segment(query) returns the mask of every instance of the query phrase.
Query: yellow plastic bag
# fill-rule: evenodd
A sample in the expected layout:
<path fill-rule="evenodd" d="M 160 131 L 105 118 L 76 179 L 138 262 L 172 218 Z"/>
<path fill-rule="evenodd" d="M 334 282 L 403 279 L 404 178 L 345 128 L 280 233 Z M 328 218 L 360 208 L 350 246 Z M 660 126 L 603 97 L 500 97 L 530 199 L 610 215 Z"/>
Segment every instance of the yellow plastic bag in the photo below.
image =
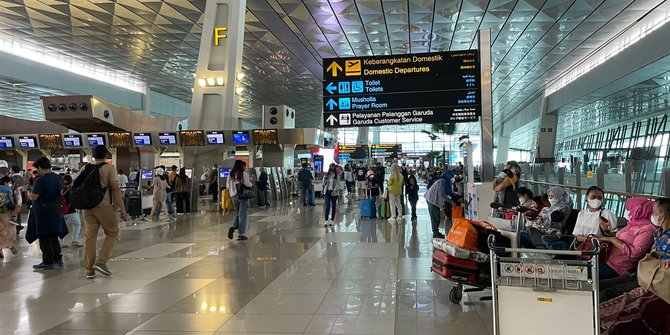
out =
<path fill-rule="evenodd" d="M 233 210 L 234 208 L 233 202 L 229 192 L 226 188 L 222 191 L 221 202 L 221 206 L 224 213 L 225 214 Z"/>

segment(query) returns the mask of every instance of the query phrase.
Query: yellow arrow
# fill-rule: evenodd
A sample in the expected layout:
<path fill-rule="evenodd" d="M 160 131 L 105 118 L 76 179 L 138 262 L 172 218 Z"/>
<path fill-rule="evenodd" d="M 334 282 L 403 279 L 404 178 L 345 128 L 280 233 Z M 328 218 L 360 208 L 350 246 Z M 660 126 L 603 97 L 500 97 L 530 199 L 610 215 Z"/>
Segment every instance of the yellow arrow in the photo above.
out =
<path fill-rule="evenodd" d="M 332 76 L 334 77 L 338 77 L 337 76 L 338 71 L 342 71 L 343 69 L 337 62 L 333 61 L 326 70 L 328 72 L 332 72 Z"/>

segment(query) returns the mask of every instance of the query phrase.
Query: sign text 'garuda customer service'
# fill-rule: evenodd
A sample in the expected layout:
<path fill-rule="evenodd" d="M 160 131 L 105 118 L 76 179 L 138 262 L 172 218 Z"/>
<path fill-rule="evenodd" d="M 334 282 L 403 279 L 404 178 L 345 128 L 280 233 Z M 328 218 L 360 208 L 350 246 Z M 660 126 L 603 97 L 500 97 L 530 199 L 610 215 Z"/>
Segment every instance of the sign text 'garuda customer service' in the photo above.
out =
<path fill-rule="evenodd" d="M 422 123 L 439 123 L 472 122 L 477 121 L 481 114 L 480 68 L 478 51 L 474 50 L 452 52 L 336 59 L 325 59 L 323 88 L 324 126 L 329 128 Z"/>

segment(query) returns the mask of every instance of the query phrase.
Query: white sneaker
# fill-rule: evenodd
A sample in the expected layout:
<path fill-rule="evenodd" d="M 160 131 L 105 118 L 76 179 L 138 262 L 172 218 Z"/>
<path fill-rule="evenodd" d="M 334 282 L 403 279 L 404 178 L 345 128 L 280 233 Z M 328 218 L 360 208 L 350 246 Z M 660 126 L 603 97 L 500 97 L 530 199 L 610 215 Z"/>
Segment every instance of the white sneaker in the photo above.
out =
<path fill-rule="evenodd" d="M 328 227 L 330 225 L 330 221 L 328 220 L 326 220 L 324 224 L 324 227 Z"/>
<path fill-rule="evenodd" d="M 400 216 L 395 219 L 400 222 L 404 221 L 404 217 Z"/>
<path fill-rule="evenodd" d="M 388 221 L 390 223 L 394 223 L 392 224 L 396 223 L 396 220 L 393 218 L 389 218 Z"/>

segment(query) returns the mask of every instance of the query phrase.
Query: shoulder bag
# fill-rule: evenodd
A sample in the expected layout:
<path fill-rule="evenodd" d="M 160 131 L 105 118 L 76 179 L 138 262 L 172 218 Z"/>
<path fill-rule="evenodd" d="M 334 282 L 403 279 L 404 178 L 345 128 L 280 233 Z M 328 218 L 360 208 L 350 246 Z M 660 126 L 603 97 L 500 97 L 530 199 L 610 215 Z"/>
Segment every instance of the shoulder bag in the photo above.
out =
<path fill-rule="evenodd" d="M 666 302 L 670 304 L 670 274 L 667 269 L 666 271 L 660 269 L 660 265 L 662 261 L 657 253 L 653 252 L 648 254 L 638 263 L 637 276 L 638 283 L 641 287 L 654 294 Z"/>
<path fill-rule="evenodd" d="M 235 185 L 236 189 L 237 197 L 240 200 L 246 200 L 251 199 L 255 197 L 255 193 L 253 189 L 253 187 L 246 187 L 243 182 L 244 178 L 244 176 L 240 176 L 242 177 L 240 181 Z"/>

